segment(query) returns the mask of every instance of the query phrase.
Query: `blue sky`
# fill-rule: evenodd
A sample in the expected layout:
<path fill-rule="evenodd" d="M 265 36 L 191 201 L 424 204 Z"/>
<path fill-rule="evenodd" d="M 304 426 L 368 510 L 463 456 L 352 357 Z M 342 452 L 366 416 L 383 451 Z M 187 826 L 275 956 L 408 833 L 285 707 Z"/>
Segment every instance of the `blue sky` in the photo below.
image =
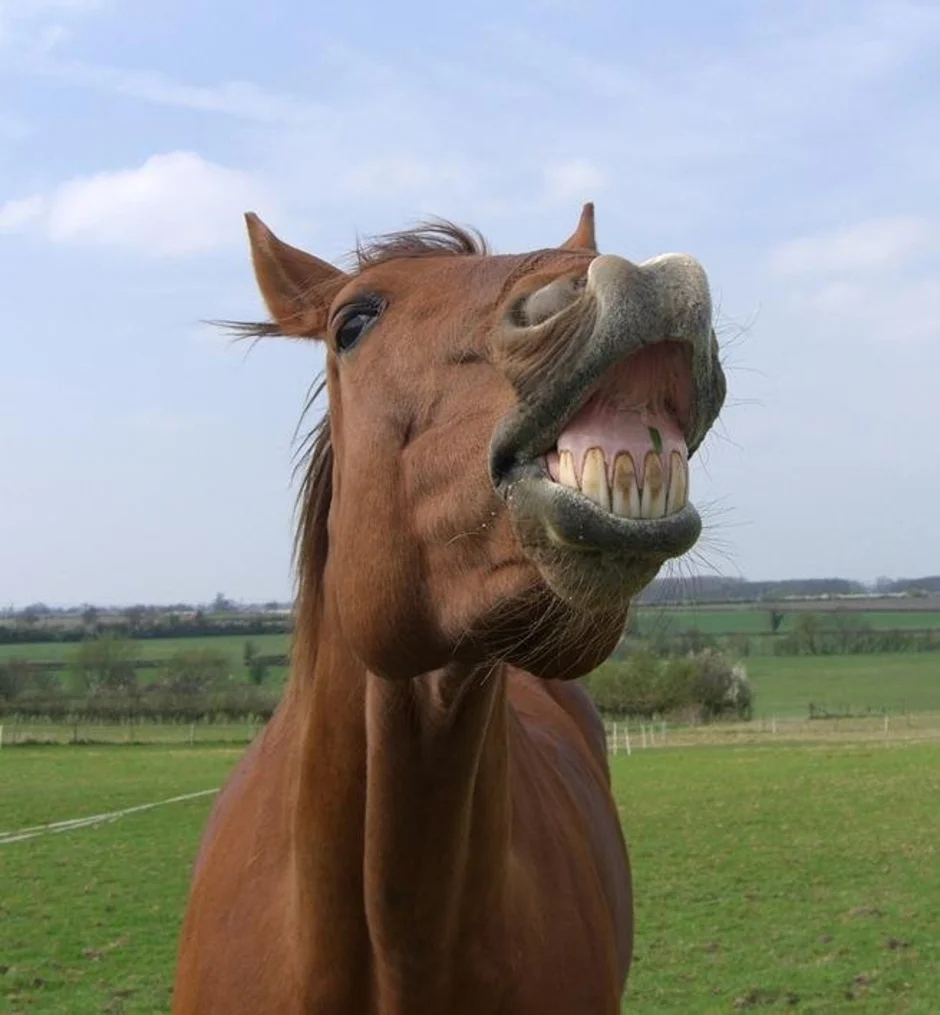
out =
<path fill-rule="evenodd" d="M 858 0 L 631 4 L 585 0 L 320 5 L 177 0 L 0 0 L 0 289 L 4 318 L 0 380 L 0 603 L 114 602 L 285 598 L 291 591 L 292 439 L 306 391 L 322 363 L 317 349 L 288 342 L 233 348 L 199 321 L 259 314 L 240 214 L 253 208 L 287 240 L 332 260 L 342 257 L 356 239 L 436 214 L 478 226 L 500 251 L 518 251 L 558 243 L 571 231 L 583 200 L 597 202 L 599 246 L 637 260 L 673 249 L 694 253 L 709 271 L 729 364 L 730 397 L 721 425 L 692 470 L 693 497 L 707 509 L 701 553 L 719 572 L 752 577 L 915 575 L 940 571 L 937 522 L 940 334 L 940 4 Z"/>

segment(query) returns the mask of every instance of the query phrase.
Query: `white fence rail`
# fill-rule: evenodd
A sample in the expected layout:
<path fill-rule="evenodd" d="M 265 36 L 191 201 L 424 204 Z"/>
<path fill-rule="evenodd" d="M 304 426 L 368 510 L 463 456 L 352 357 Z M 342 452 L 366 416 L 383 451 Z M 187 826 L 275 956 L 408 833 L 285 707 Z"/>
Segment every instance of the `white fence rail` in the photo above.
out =
<path fill-rule="evenodd" d="M 619 720 L 605 722 L 609 754 L 630 754 L 637 750 L 667 747 L 682 747 L 730 744 L 780 743 L 810 741 L 821 742 L 892 741 L 940 740 L 940 713 L 912 713 L 894 715 L 815 719 L 768 716 L 745 721 L 726 721 L 696 724 L 671 724 L 664 721 Z"/>
<path fill-rule="evenodd" d="M 846 718 L 815 719 L 766 716 L 747 721 L 726 721 L 697 724 L 679 724 L 658 720 L 617 719 L 605 721 L 608 751 L 615 755 L 631 755 L 638 750 L 728 744 L 812 741 L 850 742 L 855 741 L 903 741 L 940 739 L 940 712 Z M 15 721 L 8 718 L 0 721 L 0 748 L 32 744 L 158 744 L 188 746 L 230 745 L 234 748 L 248 744 L 261 729 L 261 723 L 171 723 L 149 722 L 119 723 L 86 723 Z"/>

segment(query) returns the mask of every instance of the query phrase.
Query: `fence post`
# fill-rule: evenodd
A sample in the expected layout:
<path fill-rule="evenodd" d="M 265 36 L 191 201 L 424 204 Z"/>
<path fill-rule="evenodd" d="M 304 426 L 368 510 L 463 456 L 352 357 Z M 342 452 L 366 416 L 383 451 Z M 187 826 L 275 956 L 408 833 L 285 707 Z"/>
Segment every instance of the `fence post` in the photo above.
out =
<path fill-rule="evenodd" d="M 645 724 L 641 724 L 642 747 L 645 749 L 647 746 L 646 728 Z"/>
<path fill-rule="evenodd" d="M 629 724 L 625 723 L 624 731 L 625 733 L 625 742 L 626 750 L 628 757 L 631 756 L 631 746 L 629 732 Z"/>

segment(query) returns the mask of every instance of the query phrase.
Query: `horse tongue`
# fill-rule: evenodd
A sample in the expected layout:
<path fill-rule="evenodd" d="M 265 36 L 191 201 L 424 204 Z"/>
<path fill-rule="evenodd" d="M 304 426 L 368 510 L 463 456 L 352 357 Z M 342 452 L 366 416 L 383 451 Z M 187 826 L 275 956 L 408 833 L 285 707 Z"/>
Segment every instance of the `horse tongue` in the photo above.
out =
<path fill-rule="evenodd" d="M 672 451 L 678 452 L 684 462 L 687 458 L 687 448 L 677 420 L 665 409 L 622 407 L 610 399 L 596 396 L 588 401 L 569 422 L 558 438 L 556 449 L 547 456 L 549 471 L 555 481 L 559 480 L 559 452 L 570 451 L 579 485 L 581 481 L 585 454 L 597 447 L 604 455 L 609 482 L 613 483 L 614 467 L 618 455 L 629 454 L 633 461 L 638 484 L 642 488 L 647 454 L 651 452 L 659 456 L 664 475 L 669 476 Z"/>

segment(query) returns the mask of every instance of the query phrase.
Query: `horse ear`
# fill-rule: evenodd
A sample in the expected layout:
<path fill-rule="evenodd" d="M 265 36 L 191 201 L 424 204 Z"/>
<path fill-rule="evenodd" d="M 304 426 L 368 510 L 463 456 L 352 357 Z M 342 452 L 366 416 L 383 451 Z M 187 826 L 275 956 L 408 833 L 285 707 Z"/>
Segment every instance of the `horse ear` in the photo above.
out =
<path fill-rule="evenodd" d="M 594 206 L 592 202 L 584 203 L 578 225 L 574 233 L 562 244 L 560 249 L 587 250 L 597 253 L 595 233 L 595 223 Z"/>
<path fill-rule="evenodd" d="M 254 271 L 261 294 L 270 313 L 283 334 L 304 337 L 318 337 L 325 331 L 330 303 L 328 295 L 342 284 L 346 277 L 340 269 L 282 241 L 252 211 L 245 215 Z"/>

